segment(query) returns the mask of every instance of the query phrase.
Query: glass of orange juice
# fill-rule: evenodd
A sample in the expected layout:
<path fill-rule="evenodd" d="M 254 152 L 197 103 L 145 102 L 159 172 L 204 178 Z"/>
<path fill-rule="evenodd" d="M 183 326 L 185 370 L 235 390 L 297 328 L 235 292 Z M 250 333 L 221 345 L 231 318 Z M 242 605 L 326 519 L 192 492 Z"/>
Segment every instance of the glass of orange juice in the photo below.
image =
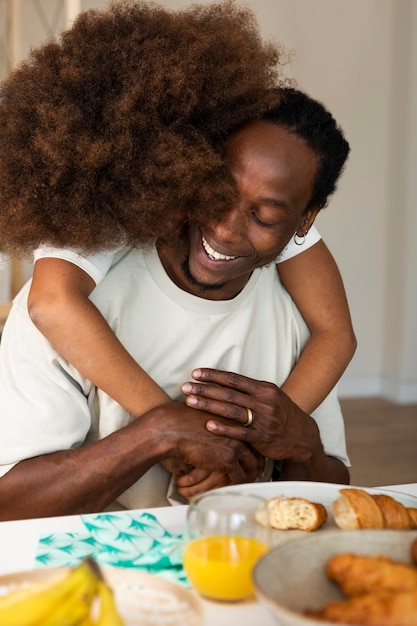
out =
<path fill-rule="evenodd" d="M 260 557 L 270 548 L 270 530 L 267 501 L 261 497 L 233 492 L 203 494 L 192 499 L 188 507 L 185 534 L 185 546 L 183 558 L 184 569 L 191 584 L 196 591 L 207 598 L 224 601 L 238 601 L 252 596 L 254 592 L 252 577 L 253 567 Z"/>

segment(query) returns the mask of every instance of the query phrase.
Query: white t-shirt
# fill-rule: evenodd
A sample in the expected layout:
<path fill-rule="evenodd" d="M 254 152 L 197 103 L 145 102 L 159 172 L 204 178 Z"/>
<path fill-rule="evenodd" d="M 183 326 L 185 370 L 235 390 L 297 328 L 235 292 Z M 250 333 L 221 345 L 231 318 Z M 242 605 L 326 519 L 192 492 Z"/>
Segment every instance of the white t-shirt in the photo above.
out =
<path fill-rule="evenodd" d="M 120 247 L 101 252 L 94 255 L 84 256 L 79 254 L 72 249 L 58 248 L 51 246 L 41 246 L 34 252 L 34 261 L 43 258 L 49 257 L 58 258 L 69 261 L 76 265 L 85 271 L 94 281 L 98 285 L 107 273 L 112 265 L 117 254 L 120 250 Z M 281 263 L 306 250 L 320 240 L 320 235 L 314 225 L 310 229 L 302 245 L 297 245 L 292 237 L 275 261 Z"/>
<path fill-rule="evenodd" d="M 91 297 L 129 352 L 173 399 L 181 398 L 180 385 L 189 379 L 193 368 L 206 366 L 237 372 L 257 379 L 282 384 L 292 369 L 309 337 L 308 329 L 290 297 L 281 284 L 274 263 L 254 270 L 245 288 L 234 299 L 223 301 L 204 300 L 181 290 L 167 276 L 155 249 L 148 251 L 130 250 L 120 255 L 102 282 L 93 291 Z M 0 354 L 0 475 L 4 474 L 16 463 L 24 459 L 60 450 L 75 448 L 102 438 L 127 424 L 132 418 L 123 408 L 103 392 L 95 387 L 58 354 L 32 323 L 27 312 L 28 283 L 16 298 L 4 330 Z M 345 443 L 343 420 L 335 389 L 313 414 L 318 424 L 325 452 L 349 465 Z M 119 498 L 119 503 L 130 508 L 168 505 L 169 475 L 157 464 Z"/>

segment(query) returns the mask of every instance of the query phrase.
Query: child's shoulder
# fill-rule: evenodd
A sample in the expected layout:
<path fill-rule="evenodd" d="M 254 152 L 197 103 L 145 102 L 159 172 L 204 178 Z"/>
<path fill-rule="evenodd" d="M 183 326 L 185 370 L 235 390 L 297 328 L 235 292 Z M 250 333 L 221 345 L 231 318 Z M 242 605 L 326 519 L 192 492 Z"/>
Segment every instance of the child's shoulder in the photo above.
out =
<path fill-rule="evenodd" d="M 90 254 L 85 254 L 78 252 L 72 248 L 59 248 L 48 245 L 44 245 L 37 248 L 34 252 L 34 261 L 44 258 L 58 258 L 69 262 L 79 267 L 84 271 L 98 284 L 106 275 L 118 257 L 122 248 L 120 247 L 104 250 Z"/>

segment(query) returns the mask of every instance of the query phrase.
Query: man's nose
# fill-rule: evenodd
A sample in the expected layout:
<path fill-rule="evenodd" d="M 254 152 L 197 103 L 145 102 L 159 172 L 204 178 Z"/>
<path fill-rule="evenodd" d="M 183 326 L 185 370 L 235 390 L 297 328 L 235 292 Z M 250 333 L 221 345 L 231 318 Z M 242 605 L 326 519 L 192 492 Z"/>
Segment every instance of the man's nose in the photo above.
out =
<path fill-rule="evenodd" d="M 246 220 L 241 205 L 235 205 L 222 215 L 220 220 L 212 226 L 218 240 L 230 241 L 234 241 L 242 239 L 246 232 Z"/>

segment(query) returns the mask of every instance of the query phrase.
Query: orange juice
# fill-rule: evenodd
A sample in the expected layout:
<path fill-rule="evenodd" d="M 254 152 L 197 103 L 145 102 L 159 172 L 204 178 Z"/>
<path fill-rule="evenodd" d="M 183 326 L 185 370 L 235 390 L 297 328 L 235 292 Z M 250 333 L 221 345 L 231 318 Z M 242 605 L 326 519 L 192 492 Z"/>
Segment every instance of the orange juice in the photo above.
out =
<path fill-rule="evenodd" d="M 190 582 L 197 591 L 207 597 L 220 600 L 238 600 L 251 596 L 254 592 L 251 576 L 253 568 L 257 560 L 267 551 L 268 547 L 264 542 L 252 538 L 233 536 L 212 536 L 193 540 L 186 547 L 184 557 L 184 567 Z"/>

